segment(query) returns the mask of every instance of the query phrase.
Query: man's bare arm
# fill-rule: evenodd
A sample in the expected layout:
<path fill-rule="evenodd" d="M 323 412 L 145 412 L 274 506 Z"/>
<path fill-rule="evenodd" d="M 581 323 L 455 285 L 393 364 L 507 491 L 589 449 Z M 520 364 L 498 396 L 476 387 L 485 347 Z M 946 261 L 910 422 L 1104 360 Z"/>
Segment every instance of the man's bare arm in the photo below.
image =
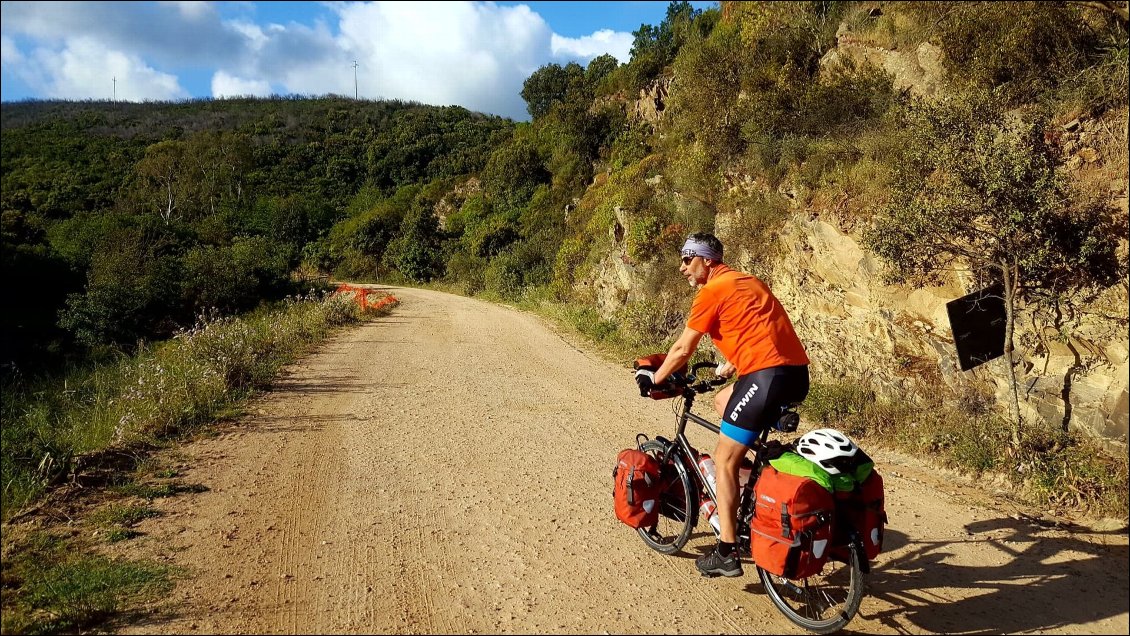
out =
<path fill-rule="evenodd" d="M 662 383 L 675 371 L 683 366 L 692 356 L 703 333 L 687 327 L 672 346 L 659 370 L 655 374 L 655 383 Z"/>

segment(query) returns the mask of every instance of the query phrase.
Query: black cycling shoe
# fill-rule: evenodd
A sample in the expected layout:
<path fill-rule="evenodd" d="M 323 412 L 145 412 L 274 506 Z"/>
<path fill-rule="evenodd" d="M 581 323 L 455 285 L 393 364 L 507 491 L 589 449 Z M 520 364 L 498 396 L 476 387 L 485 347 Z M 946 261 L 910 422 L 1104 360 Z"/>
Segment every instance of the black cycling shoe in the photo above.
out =
<path fill-rule="evenodd" d="M 739 556 L 736 552 L 727 557 L 722 557 L 717 550 L 711 552 L 696 559 L 696 567 L 703 576 L 716 576 L 735 577 L 742 576 L 744 573 Z"/>

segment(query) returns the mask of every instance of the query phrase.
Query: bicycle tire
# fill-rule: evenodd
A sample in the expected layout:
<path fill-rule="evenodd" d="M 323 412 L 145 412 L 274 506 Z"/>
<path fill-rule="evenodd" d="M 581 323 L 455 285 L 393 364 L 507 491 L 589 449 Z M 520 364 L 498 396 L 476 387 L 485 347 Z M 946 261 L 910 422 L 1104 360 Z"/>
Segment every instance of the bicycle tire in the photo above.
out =
<path fill-rule="evenodd" d="M 778 576 L 758 567 L 758 572 L 765 590 L 776 607 L 793 623 L 815 634 L 831 634 L 844 628 L 854 617 L 858 611 L 864 594 L 863 570 L 860 564 L 861 546 L 855 541 L 848 546 L 848 557 L 845 561 L 829 559 L 823 570 L 816 575 L 795 581 Z"/>
<path fill-rule="evenodd" d="M 698 495 L 696 486 L 692 481 L 685 463 L 676 456 L 665 456 L 668 445 L 658 440 L 648 440 L 640 447 L 642 451 L 656 458 L 661 467 L 661 476 L 668 480 L 663 489 L 664 495 L 660 502 L 660 514 L 655 525 L 636 529 L 642 540 L 652 549 L 663 554 L 674 554 L 680 551 L 688 542 L 697 520 L 697 507 Z"/>

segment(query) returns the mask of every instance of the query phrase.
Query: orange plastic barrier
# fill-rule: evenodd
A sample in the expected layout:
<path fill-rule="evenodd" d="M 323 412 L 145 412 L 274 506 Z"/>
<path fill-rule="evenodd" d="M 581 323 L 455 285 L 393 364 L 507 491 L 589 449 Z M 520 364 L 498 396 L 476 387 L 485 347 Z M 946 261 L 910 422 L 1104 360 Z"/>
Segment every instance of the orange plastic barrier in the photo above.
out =
<path fill-rule="evenodd" d="M 393 295 L 344 284 L 338 286 L 334 293 L 352 293 L 363 312 L 368 309 L 379 309 L 392 304 L 397 304 L 399 301 Z M 378 297 L 373 299 L 370 297 Z"/>

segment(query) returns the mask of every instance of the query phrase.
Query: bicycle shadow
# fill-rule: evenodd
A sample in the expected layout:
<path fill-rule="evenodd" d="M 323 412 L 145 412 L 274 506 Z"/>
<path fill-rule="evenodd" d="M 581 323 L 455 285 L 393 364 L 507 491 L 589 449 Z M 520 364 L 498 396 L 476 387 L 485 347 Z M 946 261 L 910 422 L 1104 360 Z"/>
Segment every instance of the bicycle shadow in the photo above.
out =
<path fill-rule="evenodd" d="M 900 553 L 889 560 L 881 556 L 867 579 L 868 598 L 859 616 L 867 620 L 876 620 L 899 632 L 905 631 L 907 622 L 930 633 L 996 634 L 1037 631 L 1087 623 L 1126 614 L 1130 580 L 1126 565 L 1130 552 L 1124 541 L 1116 545 L 1094 543 L 1042 527 L 1028 520 L 1008 517 L 966 524 L 967 541 L 915 541 L 889 528 L 884 536 L 887 554 Z M 960 549 L 966 560 L 974 559 L 981 565 L 966 565 L 951 562 L 959 554 L 949 549 L 958 544 L 969 544 Z M 1126 534 L 1124 530 L 1102 534 Z"/>
<path fill-rule="evenodd" d="M 668 556 L 683 559 L 695 559 L 714 550 L 716 545 L 716 536 L 709 530 L 703 531 L 697 528 L 689 537 L 687 545 L 674 554 Z"/>

